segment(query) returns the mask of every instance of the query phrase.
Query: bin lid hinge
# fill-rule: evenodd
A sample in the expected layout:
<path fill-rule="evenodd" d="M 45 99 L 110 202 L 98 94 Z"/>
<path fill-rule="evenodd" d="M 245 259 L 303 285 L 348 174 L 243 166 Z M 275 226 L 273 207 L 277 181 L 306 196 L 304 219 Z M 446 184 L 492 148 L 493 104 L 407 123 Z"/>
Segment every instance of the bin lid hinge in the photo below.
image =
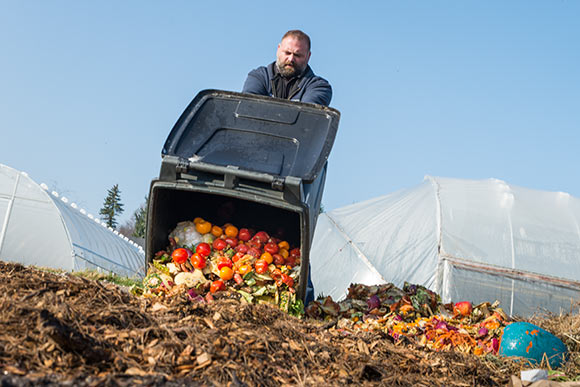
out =
<path fill-rule="evenodd" d="M 285 182 L 284 178 L 283 178 L 279 176 L 273 176 L 272 179 L 271 185 L 272 189 L 279 191 L 284 191 Z"/>
<path fill-rule="evenodd" d="M 287 176 L 284 180 L 284 186 L 283 184 L 286 200 L 291 201 L 297 203 L 303 202 L 304 197 L 303 190 L 302 179 L 297 177 L 291 176 Z"/>
<path fill-rule="evenodd" d="M 186 164 L 188 160 L 169 155 L 163 157 L 161 166 L 160 175 L 160 180 L 168 181 L 172 181 L 176 180 L 179 173 L 183 172 L 183 168 L 187 168 Z"/>
<path fill-rule="evenodd" d="M 176 172 L 177 174 L 186 173 L 188 172 L 190 162 L 189 161 L 189 160 L 183 158 L 179 158 L 177 161 L 176 168 Z"/>
<path fill-rule="evenodd" d="M 239 168 L 234 166 L 229 165 L 226 167 L 226 171 L 224 174 L 224 188 L 231 189 L 232 189 L 237 186 L 239 178 L 238 177 L 235 173 L 235 172 L 239 170 Z M 230 174 L 228 170 L 233 170 Z"/>

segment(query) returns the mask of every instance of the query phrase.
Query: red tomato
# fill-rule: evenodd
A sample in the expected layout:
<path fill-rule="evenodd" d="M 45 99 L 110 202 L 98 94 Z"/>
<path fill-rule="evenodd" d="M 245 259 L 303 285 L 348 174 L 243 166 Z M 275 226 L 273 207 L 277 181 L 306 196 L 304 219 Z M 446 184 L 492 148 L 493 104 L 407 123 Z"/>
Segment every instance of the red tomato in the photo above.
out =
<path fill-rule="evenodd" d="M 270 274 L 273 279 L 276 280 L 281 277 L 282 273 L 281 274 L 281 270 L 276 268 Z"/>
<path fill-rule="evenodd" d="M 453 309 L 455 314 L 466 316 L 470 315 L 473 309 L 472 306 L 471 302 L 467 301 L 463 301 L 455 304 Z"/>
<path fill-rule="evenodd" d="M 233 249 L 237 252 L 241 252 L 244 253 L 244 254 L 248 252 L 249 248 L 247 245 L 243 244 L 239 244 Z"/>
<path fill-rule="evenodd" d="M 259 258 L 261 255 L 261 250 L 252 247 L 251 249 L 250 247 L 247 253 L 247 254 L 251 255 L 256 258 Z"/>
<path fill-rule="evenodd" d="M 233 267 L 233 263 L 228 257 L 220 256 L 217 260 L 218 271 L 219 269 L 220 271 L 222 267 L 227 267 L 231 268 Z"/>
<path fill-rule="evenodd" d="M 268 234 L 267 233 L 263 231 L 260 231 L 256 233 L 252 239 L 257 241 L 262 244 L 267 242 L 270 238 Z"/>
<path fill-rule="evenodd" d="M 188 251 L 184 248 L 179 248 L 175 250 L 174 250 L 172 254 L 172 258 L 174 262 L 178 264 L 182 264 L 186 262 L 189 257 L 189 255 Z"/>
<path fill-rule="evenodd" d="M 264 250 L 269 253 L 273 255 L 273 254 L 277 254 L 279 251 L 279 247 L 276 243 L 272 242 L 269 242 L 264 246 Z"/>
<path fill-rule="evenodd" d="M 216 238 L 213 243 L 212 245 L 214 249 L 220 251 L 224 249 L 228 244 L 227 244 L 226 240 L 220 238 Z"/>
<path fill-rule="evenodd" d="M 299 248 L 295 248 L 290 251 L 290 256 L 295 256 L 293 257 L 299 258 L 301 255 L 300 249 Z"/>
<path fill-rule="evenodd" d="M 261 250 L 262 246 L 262 245 L 259 241 L 252 239 L 246 243 L 249 248 L 255 248 Z"/>
<path fill-rule="evenodd" d="M 241 259 L 245 254 L 241 252 L 237 252 L 232 258 L 232 260 L 234 263 Z"/>
<path fill-rule="evenodd" d="M 245 242 L 250 240 L 251 239 L 251 235 L 249 230 L 247 228 L 243 228 L 239 230 L 238 234 L 238 238 L 243 241 Z"/>
<path fill-rule="evenodd" d="M 278 254 L 274 254 L 273 257 L 273 263 L 277 266 L 285 265 L 286 261 L 282 255 Z"/>
<path fill-rule="evenodd" d="M 227 237 L 225 240 L 225 241 L 230 247 L 235 248 L 238 244 L 238 239 L 235 237 Z"/>
<path fill-rule="evenodd" d="M 192 255 L 191 260 L 192 265 L 197 269 L 202 269 L 206 267 L 206 259 L 202 256 L 197 253 L 196 253 Z"/>
<path fill-rule="evenodd" d="M 215 280 L 217 281 L 213 281 L 210 287 L 210 292 L 212 293 L 216 293 L 214 292 L 225 290 L 225 285 L 223 281 L 221 280 Z"/>
<path fill-rule="evenodd" d="M 262 274 L 266 273 L 268 270 L 268 263 L 264 260 L 260 259 L 256 261 L 255 265 L 255 269 L 257 273 Z"/>
<path fill-rule="evenodd" d="M 211 248 L 209 244 L 204 242 L 200 243 L 199 243 L 196 248 L 196 253 L 197 253 L 202 256 L 205 257 L 209 256 L 211 253 Z"/>
<path fill-rule="evenodd" d="M 292 277 L 291 277 L 286 274 L 282 274 L 281 278 L 283 283 L 287 285 L 288 287 L 292 287 L 294 285 L 294 281 Z"/>
<path fill-rule="evenodd" d="M 287 256 L 289 257 L 285 258 L 285 265 L 292 267 L 296 266 L 296 257 L 291 256 Z"/>

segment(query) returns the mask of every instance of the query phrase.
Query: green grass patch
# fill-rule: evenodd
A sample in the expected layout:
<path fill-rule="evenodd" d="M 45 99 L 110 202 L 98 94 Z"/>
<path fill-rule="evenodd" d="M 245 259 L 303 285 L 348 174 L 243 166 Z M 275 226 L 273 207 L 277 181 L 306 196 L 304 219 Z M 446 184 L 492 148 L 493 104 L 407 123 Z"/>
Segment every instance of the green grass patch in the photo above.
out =
<path fill-rule="evenodd" d="M 138 278 L 133 278 L 120 276 L 112 273 L 104 273 L 93 270 L 85 270 L 81 271 L 78 271 L 70 273 L 75 276 L 81 277 L 86 279 L 98 281 L 103 281 L 126 287 L 137 286 L 141 286 L 142 280 Z"/>
<path fill-rule="evenodd" d="M 87 270 L 69 272 L 65 270 L 43 267 L 35 267 L 38 269 L 47 272 L 55 274 L 59 274 L 68 273 L 74 276 L 81 277 L 90 280 L 107 282 L 115 284 L 120 286 L 127 287 L 142 287 L 142 279 L 138 278 L 134 278 L 121 276 L 111 273 L 106 273 L 100 272 L 96 270 L 92 270 L 86 269 Z"/>

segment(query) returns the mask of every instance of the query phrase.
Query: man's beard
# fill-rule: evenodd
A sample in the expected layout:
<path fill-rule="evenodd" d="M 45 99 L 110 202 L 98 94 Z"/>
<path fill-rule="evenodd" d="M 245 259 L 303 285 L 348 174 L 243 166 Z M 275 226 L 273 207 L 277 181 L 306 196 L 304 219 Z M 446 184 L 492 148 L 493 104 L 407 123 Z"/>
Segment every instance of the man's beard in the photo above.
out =
<path fill-rule="evenodd" d="M 286 78 L 291 78 L 295 76 L 299 75 L 303 72 L 304 68 L 300 68 L 299 66 L 295 64 L 293 65 L 289 63 L 285 63 L 278 61 L 276 62 L 277 68 L 278 70 L 281 75 Z"/>

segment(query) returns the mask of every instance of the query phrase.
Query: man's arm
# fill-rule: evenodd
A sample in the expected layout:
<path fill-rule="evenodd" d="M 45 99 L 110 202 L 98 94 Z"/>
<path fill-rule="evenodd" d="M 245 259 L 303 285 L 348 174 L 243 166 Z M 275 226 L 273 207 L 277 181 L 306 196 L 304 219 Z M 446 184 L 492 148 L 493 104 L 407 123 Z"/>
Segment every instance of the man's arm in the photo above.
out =
<path fill-rule="evenodd" d="M 243 87 L 242 93 L 247 93 L 261 95 L 269 96 L 268 87 L 268 77 L 267 72 L 265 67 L 260 67 L 249 72 Z"/>
<path fill-rule="evenodd" d="M 310 85 L 308 85 L 301 99 L 302 102 L 314 103 L 325 106 L 329 106 L 332 96 L 332 89 L 330 85 L 327 81 L 320 77 L 316 82 L 314 82 Z"/>

